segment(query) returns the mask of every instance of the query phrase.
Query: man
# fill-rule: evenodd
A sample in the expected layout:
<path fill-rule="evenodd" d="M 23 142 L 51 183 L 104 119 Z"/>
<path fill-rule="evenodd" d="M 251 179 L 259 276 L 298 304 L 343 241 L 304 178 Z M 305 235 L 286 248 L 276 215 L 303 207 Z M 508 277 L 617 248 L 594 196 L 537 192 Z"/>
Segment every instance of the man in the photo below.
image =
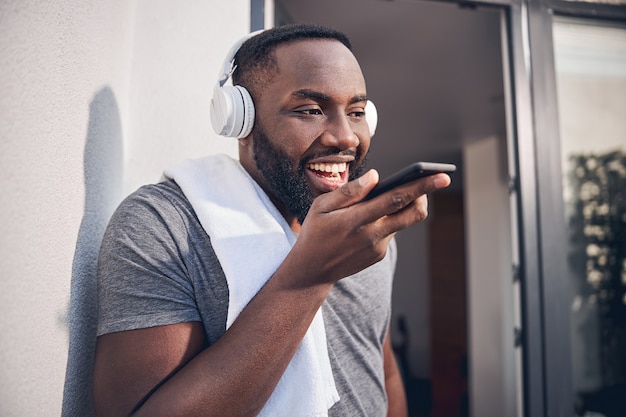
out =
<path fill-rule="evenodd" d="M 365 81 L 345 35 L 321 27 L 296 25 L 269 30 L 248 40 L 235 55 L 233 82 L 249 91 L 256 112 L 252 132 L 239 140 L 239 164 L 215 157 L 169 173 L 169 180 L 140 189 L 121 204 L 112 219 L 103 242 L 99 266 L 100 316 L 94 374 L 94 397 L 97 416 L 279 416 L 314 415 L 320 407 L 331 416 L 406 416 L 406 400 L 389 338 L 391 280 L 395 259 L 394 233 L 424 219 L 427 214 L 426 194 L 449 185 L 450 179 L 443 173 L 405 185 L 372 199 L 362 201 L 379 180 L 374 169 L 360 175 L 371 140 L 364 110 L 367 102 Z M 268 214 L 273 232 L 256 234 L 262 239 L 276 231 L 290 243 L 277 243 L 273 237 L 251 245 L 245 228 L 265 230 L 265 221 L 247 223 L 249 219 Z M 239 289 L 252 293 L 231 316 Z M 257 281 L 263 267 L 269 271 L 251 291 L 246 280 Z M 211 194 L 221 188 L 225 193 Z"/>

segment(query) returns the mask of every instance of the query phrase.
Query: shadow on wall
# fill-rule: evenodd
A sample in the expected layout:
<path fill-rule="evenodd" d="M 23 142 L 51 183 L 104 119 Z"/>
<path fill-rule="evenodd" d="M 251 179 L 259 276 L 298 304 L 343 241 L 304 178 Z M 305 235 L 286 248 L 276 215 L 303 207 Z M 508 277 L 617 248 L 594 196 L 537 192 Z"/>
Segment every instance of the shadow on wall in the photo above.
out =
<path fill-rule="evenodd" d="M 90 113 L 84 155 L 85 204 L 83 218 L 79 229 L 72 268 L 71 288 L 68 323 L 69 327 L 69 349 L 62 409 L 62 417 L 78 416 L 87 417 L 94 415 L 92 400 L 92 371 L 95 348 L 97 320 L 97 299 L 96 268 L 99 246 L 107 223 L 121 196 L 123 167 L 122 132 L 119 111 L 113 91 L 107 86 L 97 92 L 90 104 Z"/>

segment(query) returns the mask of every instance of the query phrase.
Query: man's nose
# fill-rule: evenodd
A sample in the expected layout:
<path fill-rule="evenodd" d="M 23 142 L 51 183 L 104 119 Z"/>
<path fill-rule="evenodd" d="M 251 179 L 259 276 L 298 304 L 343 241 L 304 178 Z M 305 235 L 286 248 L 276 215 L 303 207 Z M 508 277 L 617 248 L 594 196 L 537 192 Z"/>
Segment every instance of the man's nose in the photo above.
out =
<path fill-rule="evenodd" d="M 330 147 L 335 147 L 341 150 L 355 148 L 361 143 L 355 131 L 355 126 L 351 122 L 348 115 L 342 114 L 338 114 L 329 118 L 326 124 L 326 127 L 321 139 L 324 145 Z"/>

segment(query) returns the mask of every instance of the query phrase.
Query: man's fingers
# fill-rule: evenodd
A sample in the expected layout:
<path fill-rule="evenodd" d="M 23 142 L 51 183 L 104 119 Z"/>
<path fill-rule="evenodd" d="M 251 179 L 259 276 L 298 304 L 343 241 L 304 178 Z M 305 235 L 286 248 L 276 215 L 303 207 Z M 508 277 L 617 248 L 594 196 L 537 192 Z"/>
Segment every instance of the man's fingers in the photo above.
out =
<path fill-rule="evenodd" d="M 379 178 L 378 172 L 372 168 L 360 177 L 349 182 L 333 192 L 325 194 L 319 198 L 321 204 L 318 206 L 322 212 L 328 212 L 344 208 L 352 205 L 362 200 L 374 187 L 378 182 Z"/>
<path fill-rule="evenodd" d="M 369 201 L 363 202 L 363 206 L 367 206 L 367 210 L 370 215 L 372 221 L 379 217 L 391 215 L 404 209 L 415 202 L 418 212 L 423 211 L 425 215 L 417 217 L 426 217 L 426 212 L 427 202 L 426 195 L 430 193 L 449 186 L 451 181 L 448 175 L 443 173 L 427 177 L 395 188 L 376 197 Z M 418 221 L 424 220 L 422 218 Z"/>
<path fill-rule="evenodd" d="M 416 199 L 412 201 L 401 209 L 384 217 L 378 224 L 385 233 L 394 233 L 407 228 L 426 219 L 428 215 L 428 195 L 422 195 Z"/>
<path fill-rule="evenodd" d="M 431 191 L 428 192 L 436 191 L 436 190 L 448 187 L 451 183 L 451 179 L 449 175 L 444 173 L 440 173 L 433 176 L 432 175 L 433 184 L 432 182 L 433 187 L 436 187 Z"/>
<path fill-rule="evenodd" d="M 427 215 L 427 194 L 449 186 L 451 181 L 450 177 L 443 173 L 430 176 L 395 188 L 367 201 L 362 201 L 378 182 L 378 171 L 370 170 L 360 177 L 332 192 L 323 195 L 316 199 L 317 212 L 322 213 L 328 213 L 358 204 L 352 208 L 354 217 L 359 219 L 362 224 L 370 223 L 387 216 L 404 211 L 408 206 L 412 205 L 412 209 L 408 210 L 396 220 L 389 221 L 398 225 L 389 225 L 394 229 L 403 223 L 409 225 L 423 220 Z"/>

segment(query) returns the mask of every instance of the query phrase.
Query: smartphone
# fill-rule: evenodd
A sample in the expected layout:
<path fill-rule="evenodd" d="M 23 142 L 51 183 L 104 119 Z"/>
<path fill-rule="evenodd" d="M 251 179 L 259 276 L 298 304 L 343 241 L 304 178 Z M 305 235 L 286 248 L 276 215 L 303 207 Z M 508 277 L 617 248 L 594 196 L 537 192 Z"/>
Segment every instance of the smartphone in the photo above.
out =
<path fill-rule="evenodd" d="M 383 180 L 376 185 L 365 198 L 364 200 L 368 200 L 377 196 L 396 187 L 413 181 L 421 178 L 439 173 L 450 173 L 455 172 L 456 168 L 455 164 L 427 162 L 415 162 Z"/>

